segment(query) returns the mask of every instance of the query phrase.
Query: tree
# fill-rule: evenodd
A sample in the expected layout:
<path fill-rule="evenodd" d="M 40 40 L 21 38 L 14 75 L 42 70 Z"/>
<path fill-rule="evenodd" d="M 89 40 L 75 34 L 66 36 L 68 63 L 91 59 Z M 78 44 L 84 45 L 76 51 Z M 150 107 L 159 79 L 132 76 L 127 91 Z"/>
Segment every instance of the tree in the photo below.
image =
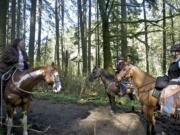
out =
<path fill-rule="evenodd" d="M 17 18 L 17 38 L 20 38 L 21 34 L 21 21 L 22 23 L 21 18 L 21 2 L 23 1 L 19 0 L 18 1 L 18 5 Z"/>
<path fill-rule="evenodd" d="M 146 12 L 146 0 L 144 0 L 143 3 L 143 8 L 144 20 L 144 24 L 145 38 L 145 43 L 146 53 L 145 51 L 146 55 L 146 72 L 149 73 L 149 51 L 148 38 L 148 29 L 147 26 L 148 28 L 147 23 L 146 19 L 147 21 Z"/>
<path fill-rule="evenodd" d="M 125 23 L 121 23 L 121 49 L 122 55 L 126 60 L 127 58 L 127 54 L 128 50 L 127 45 L 127 24 Z M 126 4 L 126 0 L 121 0 L 121 14 L 122 22 L 126 22 L 127 20 Z"/>
<path fill-rule="evenodd" d="M 110 38 L 109 23 L 109 18 L 111 10 L 113 4 L 114 3 L 109 1 L 111 0 L 98 0 L 99 7 L 102 23 L 103 40 L 103 50 L 104 64 L 104 68 L 109 71 L 113 70 L 112 69 L 112 59 L 110 45 Z"/>
<path fill-rule="evenodd" d="M 0 3 L 0 53 L 1 55 L 3 50 L 4 50 L 6 43 L 6 21 L 7 23 L 6 16 L 7 12 L 8 2 L 7 0 L 1 0 Z"/>
<path fill-rule="evenodd" d="M 165 75 L 166 71 L 166 11 L 165 0 L 163 0 L 163 72 Z"/>
<path fill-rule="evenodd" d="M 31 0 L 31 11 L 30 26 L 30 30 L 29 45 L 29 61 L 32 66 L 34 65 L 34 53 L 35 45 L 34 47 L 35 41 L 35 32 L 36 18 L 36 8 L 37 0 Z"/>
<path fill-rule="evenodd" d="M 12 43 L 15 38 L 16 33 L 15 29 L 16 21 L 16 0 L 12 0 L 11 10 L 12 14 L 11 19 L 11 41 Z"/>
<path fill-rule="evenodd" d="M 41 21 L 42 11 L 42 0 L 39 0 L 39 5 L 38 10 L 39 14 L 38 23 L 38 42 L 37 55 L 37 59 L 36 57 L 37 62 L 40 62 L 41 58 L 41 29 L 42 25 L 41 27 L 42 23 Z"/>
<path fill-rule="evenodd" d="M 64 71 L 64 58 L 65 60 L 64 51 L 64 39 L 63 41 L 64 35 L 64 11 L 65 13 L 64 8 L 64 0 L 61 0 L 61 18 L 62 16 L 61 21 L 61 29 L 62 27 L 61 32 L 61 48 L 62 62 L 62 71 Z"/>
<path fill-rule="evenodd" d="M 86 4 L 87 0 L 83 0 L 83 6 L 82 5 L 81 0 L 78 0 L 78 10 L 80 17 L 80 23 L 81 39 L 82 52 L 83 64 L 83 74 L 86 74 L 87 72 L 87 46 L 86 31 Z M 83 9 L 81 8 L 83 7 Z"/>
<path fill-rule="evenodd" d="M 99 29 L 99 25 L 100 27 L 99 22 L 100 24 L 99 19 L 99 14 L 98 1 L 96 3 L 96 17 L 97 25 L 95 34 L 96 48 L 96 65 L 99 66 L 100 66 L 100 40 L 99 35 L 100 37 Z"/>
<path fill-rule="evenodd" d="M 23 6 L 24 4 L 23 9 L 23 38 L 25 42 L 26 39 L 26 0 L 23 0 Z"/>
<path fill-rule="evenodd" d="M 88 35 L 88 70 L 90 73 L 91 69 L 91 0 L 89 0 L 89 22 Z"/>
<path fill-rule="evenodd" d="M 175 19 L 171 18 L 171 36 L 173 46 L 175 43 L 175 37 L 174 34 L 175 36 L 174 31 L 174 20 Z M 171 7 L 169 12 L 170 16 L 173 16 L 172 12 L 172 8 Z"/>
<path fill-rule="evenodd" d="M 59 33 L 59 13 L 58 15 L 59 11 L 59 0 L 56 0 L 55 3 L 55 18 L 56 32 L 56 45 L 55 49 L 56 55 L 57 65 L 59 69 L 60 67 L 60 61 L 59 46 L 60 46 L 59 43 L 59 36 L 60 38 Z"/>

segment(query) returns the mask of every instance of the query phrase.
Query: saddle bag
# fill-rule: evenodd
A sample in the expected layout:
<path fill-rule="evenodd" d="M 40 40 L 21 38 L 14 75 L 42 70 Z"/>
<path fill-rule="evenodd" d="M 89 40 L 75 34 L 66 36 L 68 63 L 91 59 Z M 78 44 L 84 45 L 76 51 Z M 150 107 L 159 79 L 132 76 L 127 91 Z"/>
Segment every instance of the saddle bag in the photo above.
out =
<path fill-rule="evenodd" d="M 167 75 L 163 76 L 157 77 L 155 85 L 155 87 L 157 90 L 161 90 L 166 87 L 169 83 L 170 80 L 168 76 Z"/>

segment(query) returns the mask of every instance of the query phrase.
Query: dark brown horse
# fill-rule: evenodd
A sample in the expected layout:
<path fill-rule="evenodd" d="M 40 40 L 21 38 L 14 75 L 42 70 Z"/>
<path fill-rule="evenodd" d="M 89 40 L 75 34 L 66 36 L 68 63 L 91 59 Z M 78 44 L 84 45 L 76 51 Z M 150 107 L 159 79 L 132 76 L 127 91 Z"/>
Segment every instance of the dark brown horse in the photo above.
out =
<path fill-rule="evenodd" d="M 154 135 L 155 133 L 155 128 L 154 130 L 155 123 L 154 112 L 157 107 L 157 104 L 158 100 L 156 97 L 152 96 L 152 93 L 155 86 L 155 78 L 144 72 L 137 67 L 130 64 L 126 63 L 124 67 L 121 71 L 117 76 L 118 81 L 120 81 L 124 78 L 132 78 L 133 81 L 136 88 L 135 91 L 135 95 L 136 93 L 137 98 L 143 106 L 143 110 L 145 118 L 147 121 L 147 134 L 150 135 Z"/>
<path fill-rule="evenodd" d="M 97 79 L 97 78 L 101 78 L 102 81 L 105 87 L 105 91 L 107 95 L 108 96 L 112 111 L 116 112 L 117 109 L 115 99 L 115 95 L 122 97 L 121 96 L 123 95 L 120 89 L 121 88 L 117 88 L 117 83 L 116 85 L 115 77 L 109 74 L 108 73 L 106 70 L 96 67 L 92 70 L 92 71 L 90 75 L 89 76 L 89 81 L 93 81 Z M 128 94 L 131 100 L 135 99 L 134 98 L 132 94 L 133 93 L 130 93 Z M 134 110 L 134 106 L 132 106 L 132 110 Z"/>
<path fill-rule="evenodd" d="M 53 91 L 56 92 L 60 91 L 61 87 L 60 83 L 59 76 L 58 72 L 54 65 L 54 64 L 51 65 L 33 69 L 29 69 L 22 72 L 14 72 L 11 78 L 7 83 L 4 92 L 4 99 L 6 104 L 7 114 L 6 120 L 7 124 L 7 135 L 10 135 L 11 133 L 11 129 L 13 125 L 13 118 L 14 112 L 16 107 L 21 107 L 23 112 L 23 117 L 22 121 L 23 127 L 23 135 L 28 135 L 27 126 L 27 114 L 29 107 L 31 99 L 32 94 L 33 94 L 32 90 L 35 85 L 42 80 L 43 80 L 48 83 L 46 84 L 53 85 Z"/>

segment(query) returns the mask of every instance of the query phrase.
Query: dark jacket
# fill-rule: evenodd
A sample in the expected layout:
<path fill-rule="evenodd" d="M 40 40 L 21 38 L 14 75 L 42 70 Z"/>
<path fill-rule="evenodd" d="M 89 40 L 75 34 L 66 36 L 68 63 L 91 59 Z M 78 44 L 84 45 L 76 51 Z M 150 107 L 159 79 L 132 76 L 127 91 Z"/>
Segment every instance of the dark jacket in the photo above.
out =
<path fill-rule="evenodd" d="M 0 66 L 0 70 L 7 70 L 13 66 L 13 65 L 17 64 L 19 59 L 19 55 L 18 50 L 12 47 L 10 47 L 6 49 L 3 54 L 1 58 Z M 24 63 L 25 67 L 23 68 L 27 69 L 28 67 L 27 61 L 28 61 L 27 53 L 23 50 L 21 50 L 24 58 Z"/>
<path fill-rule="evenodd" d="M 175 62 L 172 62 L 169 67 L 168 74 L 168 75 L 171 81 L 172 78 L 173 79 L 180 77 L 180 73 L 179 62 L 180 60 L 179 60 Z"/>

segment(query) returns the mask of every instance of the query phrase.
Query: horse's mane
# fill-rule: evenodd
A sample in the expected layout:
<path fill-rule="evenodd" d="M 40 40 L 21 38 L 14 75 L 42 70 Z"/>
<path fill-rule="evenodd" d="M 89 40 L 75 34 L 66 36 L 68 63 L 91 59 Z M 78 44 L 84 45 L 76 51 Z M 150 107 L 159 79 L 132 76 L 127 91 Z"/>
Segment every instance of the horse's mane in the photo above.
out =
<path fill-rule="evenodd" d="M 154 79 L 156 78 L 154 77 L 141 69 L 138 67 L 133 65 L 133 67 L 138 69 L 139 71 L 143 73 L 148 77 Z"/>
<path fill-rule="evenodd" d="M 104 69 L 101 69 L 102 73 L 102 74 L 105 78 L 109 80 L 114 81 L 115 78 L 114 75 L 107 73 L 109 72 Z"/>

